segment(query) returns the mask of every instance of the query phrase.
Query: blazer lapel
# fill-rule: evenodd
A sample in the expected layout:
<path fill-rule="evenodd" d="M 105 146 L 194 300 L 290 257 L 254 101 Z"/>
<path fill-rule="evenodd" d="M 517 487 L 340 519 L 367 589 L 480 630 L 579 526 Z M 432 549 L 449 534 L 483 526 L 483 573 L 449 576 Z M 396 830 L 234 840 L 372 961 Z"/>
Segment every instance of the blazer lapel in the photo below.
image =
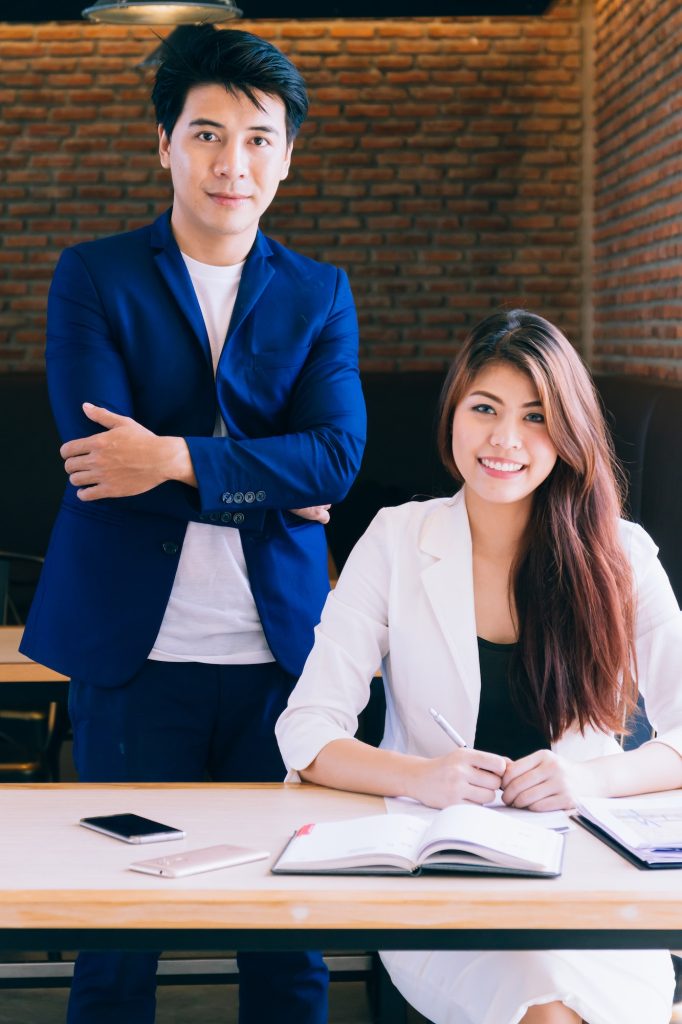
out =
<path fill-rule="evenodd" d="M 459 492 L 452 501 L 440 506 L 424 523 L 420 539 L 420 548 L 437 560 L 422 571 L 422 582 L 434 613 L 446 641 L 472 709 L 474 729 L 480 696 L 480 670 L 477 646 L 473 588 L 471 536 L 463 493 Z"/>
<path fill-rule="evenodd" d="M 228 331 L 228 338 L 232 336 L 239 328 L 262 294 L 274 273 L 268 261 L 273 252 L 267 240 L 259 229 L 243 269 L 238 292 Z"/>
<path fill-rule="evenodd" d="M 170 226 L 170 212 L 168 211 L 156 220 L 152 227 L 151 243 L 156 264 L 174 298 L 197 338 L 200 344 L 212 373 L 213 369 L 210 345 L 203 317 L 190 276 L 174 238 Z"/>

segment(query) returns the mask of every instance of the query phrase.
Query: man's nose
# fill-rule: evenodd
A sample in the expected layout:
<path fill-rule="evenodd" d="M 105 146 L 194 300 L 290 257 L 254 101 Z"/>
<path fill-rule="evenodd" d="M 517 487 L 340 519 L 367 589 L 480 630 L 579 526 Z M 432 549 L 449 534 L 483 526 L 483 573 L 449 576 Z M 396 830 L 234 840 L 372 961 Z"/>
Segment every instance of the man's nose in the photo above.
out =
<path fill-rule="evenodd" d="M 239 178 L 244 177 L 246 172 L 246 157 L 243 146 L 236 141 L 229 142 L 222 147 L 218 153 L 214 165 L 214 171 L 218 176 Z"/>

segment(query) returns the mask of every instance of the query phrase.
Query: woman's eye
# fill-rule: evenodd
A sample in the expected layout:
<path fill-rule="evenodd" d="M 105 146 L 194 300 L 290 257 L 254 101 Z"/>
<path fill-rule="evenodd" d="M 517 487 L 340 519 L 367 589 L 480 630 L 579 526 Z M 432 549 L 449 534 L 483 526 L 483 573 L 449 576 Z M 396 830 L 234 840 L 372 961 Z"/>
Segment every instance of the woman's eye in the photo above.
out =
<path fill-rule="evenodd" d="M 545 418 L 543 413 L 534 412 L 530 413 L 526 416 L 526 419 L 533 423 L 545 423 Z"/>
<path fill-rule="evenodd" d="M 473 411 L 482 413 L 487 414 L 494 414 L 495 412 L 492 406 L 484 403 L 479 403 L 473 407 Z"/>

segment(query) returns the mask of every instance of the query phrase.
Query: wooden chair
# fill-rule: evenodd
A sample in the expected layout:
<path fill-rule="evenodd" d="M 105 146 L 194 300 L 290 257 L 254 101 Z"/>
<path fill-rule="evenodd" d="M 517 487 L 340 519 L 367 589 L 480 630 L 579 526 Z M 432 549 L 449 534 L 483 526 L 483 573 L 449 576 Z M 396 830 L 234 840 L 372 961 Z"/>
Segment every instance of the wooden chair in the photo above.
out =
<path fill-rule="evenodd" d="M 33 705 L 30 700 L 18 707 L 2 708 L 2 697 L 0 692 L 0 782 L 22 782 L 57 781 L 59 772 L 59 748 L 66 729 L 65 717 L 55 702 Z M 43 561 L 39 556 L 0 550 L 0 625 L 22 625 L 30 604 Z"/>

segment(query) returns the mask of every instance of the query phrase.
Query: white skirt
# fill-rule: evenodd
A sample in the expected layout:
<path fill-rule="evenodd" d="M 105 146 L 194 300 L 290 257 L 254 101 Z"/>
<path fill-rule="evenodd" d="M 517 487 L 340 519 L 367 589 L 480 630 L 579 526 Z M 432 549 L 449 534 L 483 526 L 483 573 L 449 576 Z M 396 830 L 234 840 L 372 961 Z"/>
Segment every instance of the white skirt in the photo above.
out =
<path fill-rule="evenodd" d="M 656 950 L 600 951 L 567 951 L 508 951 L 504 952 L 412 951 L 382 952 L 381 957 L 393 982 L 408 1002 L 434 1024 L 518 1024 L 530 1006 L 561 1001 L 589 1024 L 669 1024 L 674 990 L 674 974 L 669 952 Z"/>

